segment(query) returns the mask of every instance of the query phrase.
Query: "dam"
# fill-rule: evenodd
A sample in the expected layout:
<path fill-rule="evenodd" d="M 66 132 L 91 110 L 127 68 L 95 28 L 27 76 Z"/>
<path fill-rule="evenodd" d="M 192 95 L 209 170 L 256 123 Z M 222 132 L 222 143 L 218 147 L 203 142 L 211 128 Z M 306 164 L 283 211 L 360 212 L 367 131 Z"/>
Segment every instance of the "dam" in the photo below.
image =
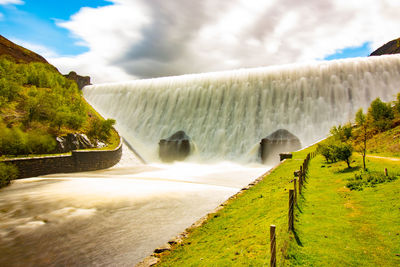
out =
<path fill-rule="evenodd" d="M 242 163 L 257 162 L 257 151 L 260 140 L 275 131 L 282 128 L 288 130 L 299 138 L 304 147 L 325 137 L 332 126 L 350 122 L 359 108 L 366 109 L 372 100 L 379 97 L 384 101 L 393 100 L 400 89 L 400 55 L 348 59 L 310 63 L 267 67 L 220 72 L 167 77 L 118 83 L 93 85 L 84 88 L 84 96 L 103 116 L 116 119 L 117 123 L 116 127 L 128 142 L 149 162 L 159 162 L 157 152 L 159 140 L 181 130 L 185 131 L 192 139 L 197 150 L 188 160 L 199 162 L 232 161 Z"/>

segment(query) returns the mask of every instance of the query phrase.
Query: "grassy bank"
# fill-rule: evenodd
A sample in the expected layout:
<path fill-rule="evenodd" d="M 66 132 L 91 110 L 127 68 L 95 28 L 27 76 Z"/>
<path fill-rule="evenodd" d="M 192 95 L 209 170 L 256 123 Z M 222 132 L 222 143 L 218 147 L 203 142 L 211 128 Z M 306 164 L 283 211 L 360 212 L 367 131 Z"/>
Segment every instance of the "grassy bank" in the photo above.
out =
<path fill-rule="evenodd" d="M 296 228 L 297 241 L 290 244 L 287 265 L 316 266 L 400 266 L 400 179 L 365 188 L 361 191 L 350 191 L 346 186 L 349 178 L 353 178 L 355 174 L 360 172 L 361 156 L 354 155 L 352 165 L 356 167 L 349 170 L 344 162 L 327 164 L 321 156 L 317 156 L 311 163 L 308 182 L 304 191 L 305 198 L 300 200 Z M 399 162 L 383 159 L 375 159 L 369 158 L 366 163 L 370 172 L 376 171 L 382 173 L 387 167 L 389 174 L 400 175 L 400 166 Z"/>
<path fill-rule="evenodd" d="M 259 183 L 228 203 L 225 208 L 210 216 L 209 220 L 201 227 L 192 230 L 188 238 L 180 245 L 176 245 L 172 252 L 165 252 L 162 256 L 158 266 L 259 266 L 268 265 L 270 256 L 269 247 L 269 228 L 271 224 L 275 224 L 277 228 L 277 253 L 279 260 L 285 256 L 288 245 L 289 235 L 287 231 L 288 189 L 292 187 L 293 171 L 298 170 L 307 153 L 316 149 L 313 147 L 300 152 L 294 153 L 294 157 L 278 167 L 269 175 Z"/>
<path fill-rule="evenodd" d="M 229 201 L 225 208 L 209 216 L 209 220 L 202 226 L 191 230 L 188 238 L 181 244 L 175 245 L 172 250 L 163 253 L 157 266 L 268 266 L 270 257 L 269 246 L 269 226 L 275 223 L 277 231 L 277 266 L 400 266 L 400 179 L 377 184 L 372 187 L 365 186 L 362 191 L 350 191 L 346 186 L 350 179 L 361 172 L 361 157 L 354 154 L 351 169 L 347 169 L 344 162 L 327 164 L 321 155 L 311 160 L 307 182 L 295 211 L 295 232 L 288 233 L 288 189 L 292 188 L 293 171 L 297 170 L 308 152 L 315 151 L 313 147 L 294 154 L 294 158 L 285 162 L 259 183 L 236 198 Z M 398 162 L 385 159 L 368 158 L 367 163 L 369 171 L 383 172 L 386 167 L 389 173 L 399 178 L 400 166 Z"/>

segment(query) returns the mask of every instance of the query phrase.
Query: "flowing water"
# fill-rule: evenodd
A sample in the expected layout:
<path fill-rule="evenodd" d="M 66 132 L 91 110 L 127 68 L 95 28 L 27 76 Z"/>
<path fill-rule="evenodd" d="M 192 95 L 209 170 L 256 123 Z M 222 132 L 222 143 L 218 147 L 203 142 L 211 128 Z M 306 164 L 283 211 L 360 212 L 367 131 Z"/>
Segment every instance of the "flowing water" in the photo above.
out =
<path fill-rule="evenodd" d="M 372 58 L 354 59 L 298 65 L 292 65 L 136 81 L 121 83 L 89 86 L 84 89 L 85 98 L 103 115 L 117 119 L 117 128 L 123 136 L 150 164 L 143 165 L 125 147 L 122 161 L 111 169 L 93 172 L 51 175 L 14 181 L 12 185 L 0 190 L 0 266 L 131 266 L 150 254 L 152 250 L 183 230 L 251 181 L 267 171 L 271 167 L 258 164 L 258 144 L 261 138 L 280 128 L 285 128 L 298 136 L 304 146 L 325 137 L 332 125 L 348 122 L 360 106 L 366 108 L 374 98 L 379 97 L 386 101 L 394 99 L 394 95 L 400 90 L 400 56 L 383 56 Z M 179 130 L 184 130 L 195 144 L 196 149 L 191 157 L 184 162 L 168 165 L 159 163 L 157 152 L 159 140 L 168 136 Z"/>
<path fill-rule="evenodd" d="M 325 137 L 334 124 L 350 122 L 358 108 L 367 108 L 372 100 L 378 97 L 385 101 L 395 100 L 395 96 L 400 90 L 400 55 L 350 59 L 299 65 L 290 65 L 191 75 L 134 81 L 122 83 L 95 85 L 83 88 L 85 97 L 103 116 L 117 119 L 117 128 L 133 147 L 148 161 L 157 161 L 158 141 L 183 129 L 196 145 L 197 149 L 191 160 L 196 161 L 210 161 L 229 160 L 237 162 L 253 162 L 258 160 L 258 145 L 261 139 L 281 128 L 285 128 L 300 138 L 303 146 L 310 144 Z"/>
<path fill-rule="evenodd" d="M 0 190 L 0 266 L 132 266 L 151 253 L 156 247 L 161 246 L 221 203 L 267 170 L 267 166 L 256 165 L 244 166 L 227 162 L 210 165 L 190 163 L 135 165 L 129 165 L 125 157 L 122 163 L 111 169 L 92 172 L 68 174 L 57 174 L 14 181 L 12 185 Z"/>

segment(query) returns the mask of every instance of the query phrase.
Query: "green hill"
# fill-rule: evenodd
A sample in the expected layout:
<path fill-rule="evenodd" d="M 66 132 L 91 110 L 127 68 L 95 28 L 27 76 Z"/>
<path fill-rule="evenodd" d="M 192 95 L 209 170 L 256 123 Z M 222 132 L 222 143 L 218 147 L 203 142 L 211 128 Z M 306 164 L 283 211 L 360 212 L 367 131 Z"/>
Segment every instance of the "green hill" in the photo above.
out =
<path fill-rule="evenodd" d="M 57 137 L 63 137 L 70 133 L 81 138 L 84 134 L 88 137 L 90 142 L 89 147 L 95 147 L 99 144 L 111 148 L 116 147 L 120 141 L 118 135 L 112 127 L 114 120 L 104 120 L 84 99 L 75 81 L 68 79 L 59 73 L 57 69 L 40 56 L 31 51 L 17 45 L 0 36 L 0 150 L 0 158 L 55 153 L 60 153 L 60 141 L 57 141 Z M 0 176 L 4 176 L 4 164 L 0 164 Z M 63 142 L 71 142 L 66 137 Z"/>
<path fill-rule="evenodd" d="M 55 67 L 50 64 L 41 56 L 8 40 L 0 35 L 0 132 L 2 137 L 0 141 L 0 156 L 45 153 L 55 153 L 55 138 L 70 133 L 86 134 L 94 144 L 99 142 L 114 143 L 117 134 L 111 131 L 113 120 L 105 120 L 84 100 L 76 82 L 61 75 Z"/>

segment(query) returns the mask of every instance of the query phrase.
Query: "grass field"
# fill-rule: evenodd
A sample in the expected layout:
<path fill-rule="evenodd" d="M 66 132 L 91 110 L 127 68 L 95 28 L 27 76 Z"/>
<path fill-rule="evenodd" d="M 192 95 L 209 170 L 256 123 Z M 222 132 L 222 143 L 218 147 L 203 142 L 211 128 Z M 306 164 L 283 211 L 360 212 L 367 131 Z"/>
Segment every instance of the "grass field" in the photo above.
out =
<path fill-rule="evenodd" d="M 348 170 L 345 163 L 326 164 L 321 156 L 317 156 L 311 163 L 308 182 L 304 191 L 305 198 L 301 199 L 299 206 L 296 229 L 297 242 L 291 242 L 288 253 L 289 257 L 288 265 L 317 266 L 400 266 L 400 179 L 385 183 L 379 184 L 374 187 L 368 187 L 361 191 L 351 191 L 345 186 L 348 178 L 354 177 L 354 173 L 360 172 L 359 168 L 362 164 L 360 156 L 355 155 L 352 169 Z M 370 171 L 378 171 L 383 173 L 386 166 L 389 173 L 400 175 L 400 162 L 382 159 L 367 159 L 367 166 Z"/>
<path fill-rule="evenodd" d="M 400 266 L 400 179 L 366 188 L 361 191 L 351 191 L 346 187 L 347 179 L 361 171 L 361 156 L 354 155 L 352 164 L 353 168 L 349 170 L 343 162 L 327 164 L 322 157 L 318 156 L 311 160 L 307 182 L 295 212 L 295 233 L 287 232 L 288 201 L 288 189 L 292 188 L 293 171 L 297 170 L 308 152 L 314 151 L 315 146 L 294 154 L 294 158 L 285 162 L 276 169 L 261 182 L 249 190 L 230 201 L 226 207 L 210 217 L 203 226 L 193 229 L 186 240 L 161 256 L 161 262 L 156 266 L 269 266 L 269 226 L 275 223 L 277 230 L 277 266 Z M 400 174 L 400 165 L 398 161 L 371 158 L 366 161 L 369 170 L 383 171 L 386 166 L 390 173 Z"/>

